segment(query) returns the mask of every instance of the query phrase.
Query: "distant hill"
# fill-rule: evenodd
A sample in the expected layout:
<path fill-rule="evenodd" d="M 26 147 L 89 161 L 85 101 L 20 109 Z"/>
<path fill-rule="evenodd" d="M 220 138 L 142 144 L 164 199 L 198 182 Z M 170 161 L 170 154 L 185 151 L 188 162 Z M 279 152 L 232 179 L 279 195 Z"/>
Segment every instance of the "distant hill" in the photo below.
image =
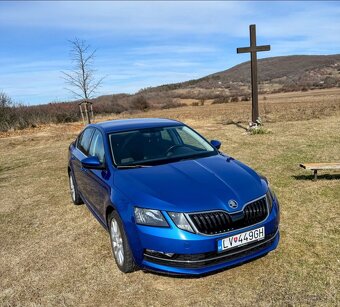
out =
<path fill-rule="evenodd" d="M 148 108 L 170 108 L 179 106 L 190 103 L 204 103 L 205 100 L 210 100 L 214 103 L 224 103 L 232 101 L 250 100 L 251 87 L 250 82 L 250 61 L 237 65 L 227 70 L 215 73 L 202 78 L 179 83 L 169 84 L 143 89 L 135 94 L 117 94 L 101 96 L 92 100 L 98 113 L 119 113 L 129 110 L 142 110 Z M 259 92 L 261 94 L 298 91 L 305 91 L 318 88 L 319 89 L 325 88 L 340 87 L 340 54 L 335 55 L 302 55 L 273 57 L 258 60 L 258 70 Z"/>
<path fill-rule="evenodd" d="M 203 105 L 208 99 L 207 103 L 224 103 L 250 100 L 250 62 L 245 62 L 224 71 L 218 72 L 202 78 L 185 82 L 165 85 L 144 89 L 135 94 L 117 94 L 101 96 L 92 99 L 95 114 L 107 114 L 128 112 L 145 111 L 152 108 L 165 109 L 180 107 L 186 105 Z M 340 54 L 325 56 L 296 56 L 274 57 L 259 60 L 258 64 L 259 90 L 261 94 L 280 92 L 303 91 L 324 88 L 340 87 Z M 0 122 L 0 131 L 6 131 L 10 129 L 22 129 L 26 127 L 34 127 L 39 124 L 79 121 L 80 114 L 78 105 L 79 101 L 60 103 L 52 103 L 35 106 L 16 105 L 15 107 L 3 106 L 1 111 Z"/>
<path fill-rule="evenodd" d="M 258 75 L 260 92 L 265 93 L 305 90 L 316 88 L 327 88 L 340 86 L 340 54 L 335 55 L 301 55 L 274 57 L 262 59 L 258 60 Z M 215 98 L 224 95 L 230 96 L 249 95 L 250 91 L 250 61 L 237 65 L 227 70 L 215 73 L 199 79 L 187 81 L 181 83 L 169 84 L 145 89 L 139 92 L 147 96 L 151 94 L 160 93 L 167 93 L 167 96 L 174 98 L 183 98 L 204 99 Z"/>

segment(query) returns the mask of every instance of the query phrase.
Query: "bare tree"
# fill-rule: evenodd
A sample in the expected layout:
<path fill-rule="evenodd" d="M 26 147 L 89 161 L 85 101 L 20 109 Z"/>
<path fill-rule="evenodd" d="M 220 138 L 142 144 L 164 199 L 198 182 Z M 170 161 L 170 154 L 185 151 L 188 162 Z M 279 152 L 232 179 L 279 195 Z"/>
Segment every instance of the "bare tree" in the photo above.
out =
<path fill-rule="evenodd" d="M 85 106 L 85 111 L 88 123 L 92 122 L 88 106 L 90 103 L 92 114 L 93 116 L 92 105 L 89 100 L 101 84 L 104 78 L 96 79 L 94 75 L 95 75 L 95 71 L 93 68 L 96 50 L 91 50 L 89 45 L 86 41 L 75 38 L 74 40 L 70 40 L 71 46 L 70 52 L 72 61 L 74 66 L 70 71 L 66 72 L 62 72 L 64 76 L 63 77 L 68 85 L 67 89 L 72 93 L 78 98 L 82 100 L 82 102 Z M 80 105 L 81 114 L 82 112 L 81 103 Z"/>

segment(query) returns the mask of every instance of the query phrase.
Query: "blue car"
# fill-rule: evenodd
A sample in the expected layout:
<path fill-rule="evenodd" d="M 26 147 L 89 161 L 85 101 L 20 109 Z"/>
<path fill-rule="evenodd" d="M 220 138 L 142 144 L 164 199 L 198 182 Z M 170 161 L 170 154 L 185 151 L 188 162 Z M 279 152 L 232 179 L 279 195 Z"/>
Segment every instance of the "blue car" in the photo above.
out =
<path fill-rule="evenodd" d="M 114 258 L 119 269 L 123 272 L 131 272 L 138 268 L 172 274 L 185 274 L 189 275 L 204 274 L 239 264 L 263 256 L 277 247 L 279 240 L 279 203 L 267 180 L 246 165 L 219 151 L 221 143 L 215 140 L 210 142 L 185 124 L 174 120 L 149 118 L 116 120 L 88 125 L 79 135 L 69 148 L 68 174 L 72 199 L 75 205 L 85 204 L 104 228 L 109 232 Z"/>

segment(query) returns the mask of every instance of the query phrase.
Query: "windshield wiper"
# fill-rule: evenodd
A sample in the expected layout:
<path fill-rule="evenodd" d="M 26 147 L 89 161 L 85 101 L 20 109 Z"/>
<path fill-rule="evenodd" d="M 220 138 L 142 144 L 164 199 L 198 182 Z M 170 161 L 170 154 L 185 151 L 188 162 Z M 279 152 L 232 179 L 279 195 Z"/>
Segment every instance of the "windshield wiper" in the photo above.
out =
<path fill-rule="evenodd" d="M 133 165 L 117 165 L 117 168 L 119 169 L 123 169 L 138 168 L 142 168 L 153 167 L 150 165 L 146 165 L 137 164 Z"/>

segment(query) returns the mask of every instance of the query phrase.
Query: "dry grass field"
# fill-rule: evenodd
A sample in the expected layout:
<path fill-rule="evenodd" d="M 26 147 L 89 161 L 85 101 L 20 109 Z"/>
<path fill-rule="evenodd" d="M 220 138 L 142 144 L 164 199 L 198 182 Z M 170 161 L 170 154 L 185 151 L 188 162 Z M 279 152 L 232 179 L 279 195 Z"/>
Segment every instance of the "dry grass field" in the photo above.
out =
<path fill-rule="evenodd" d="M 266 101 L 261 97 L 261 110 L 269 135 L 247 135 L 242 127 L 246 126 L 250 113 L 250 102 L 186 107 L 132 114 L 139 117 L 165 117 L 179 119 L 192 126 L 207 137 L 221 139 L 223 151 L 246 163 L 269 178 L 281 204 L 281 241 L 278 249 L 265 257 L 234 268 L 199 278 L 176 278 L 138 271 L 127 275 L 120 273 L 114 263 L 107 234 L 84 206 L 72 206 L 69 194 L 66 168 L 68 146 L 82 127 L 80 123 L 42 127 L 4 135 L 0 139 L 0 306 L 61 306 L 76 305 L 99 306 L 266 306 L 339 306 L 340 248 L 339 214 L 340 198 L 340 174 L 320 172 L 319 180 L 314 182 L 310 173 L 297 167 L 302 162 L 340 162 L 340 89 L 329 90 L 267 95 Z"/>

